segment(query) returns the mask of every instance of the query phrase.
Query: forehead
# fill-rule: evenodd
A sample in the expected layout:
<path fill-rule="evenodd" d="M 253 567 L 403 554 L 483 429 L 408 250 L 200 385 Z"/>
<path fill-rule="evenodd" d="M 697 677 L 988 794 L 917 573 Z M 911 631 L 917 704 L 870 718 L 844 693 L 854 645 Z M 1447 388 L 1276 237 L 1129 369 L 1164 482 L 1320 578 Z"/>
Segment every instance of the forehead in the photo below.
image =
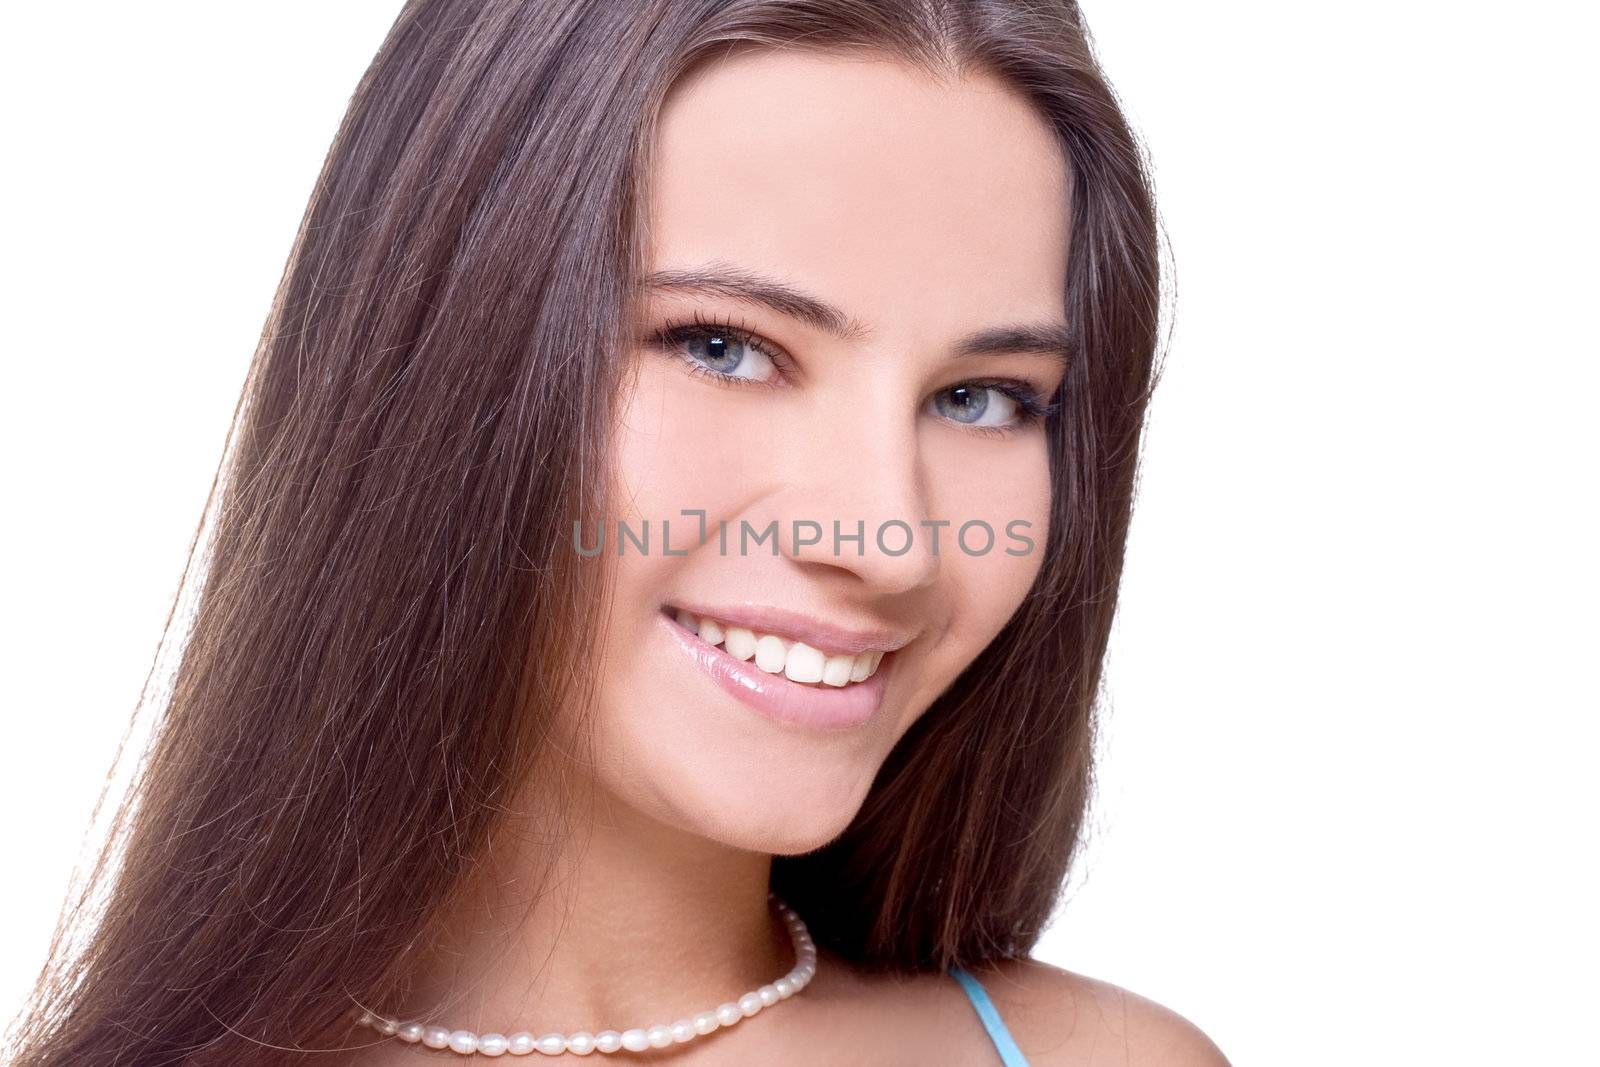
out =
<path fill-rule="evenodd" d="M 655 270 L 727 263 L 777 276 L 839 304 L 878 334 L 929 337 L 1007 317 L 1060 318 L 1065 280 L 1070 176 L 1064 155 L 1044 120 L 1021 96 L 987 75 L 944 84 L 892 59 L 756 50 L 706 64 L 672 87 L 660 119 L 651 196 L 650 267 Z"/>

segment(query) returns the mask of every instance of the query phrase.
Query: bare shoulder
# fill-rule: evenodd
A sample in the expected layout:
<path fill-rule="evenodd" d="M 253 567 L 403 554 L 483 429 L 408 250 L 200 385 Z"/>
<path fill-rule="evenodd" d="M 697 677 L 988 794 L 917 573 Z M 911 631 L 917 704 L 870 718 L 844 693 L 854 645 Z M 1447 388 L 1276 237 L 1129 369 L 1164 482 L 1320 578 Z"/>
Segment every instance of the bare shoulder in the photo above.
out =
<path fill-rule="evenodd" d="M 998 961 L 971 968 L 979 979 L 1032 1067 L 1228 1067 L 1230 1063 L 1211 1039 L 1191 1021 L 1167 1007 L 1116 985 L 1031 959 Z"/>

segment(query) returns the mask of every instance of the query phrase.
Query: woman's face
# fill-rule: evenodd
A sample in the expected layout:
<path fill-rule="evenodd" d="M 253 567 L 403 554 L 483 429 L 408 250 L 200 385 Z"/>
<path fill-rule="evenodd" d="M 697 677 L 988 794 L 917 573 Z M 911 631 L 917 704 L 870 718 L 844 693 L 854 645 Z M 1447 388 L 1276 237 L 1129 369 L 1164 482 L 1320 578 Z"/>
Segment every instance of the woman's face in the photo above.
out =
<path fill-rule="evenodd" d="M 616 589 L 601 656 L 595 770 L 608 793 L 657 820 L 743 848 L 790 855 L 822 846 L 849 825 L 891 747 L 1013 616 L 1039 569 L 1048 524 L 1049 464 L 1043 423 L 1028 420 L 1028 397 L 1048 402 L 1065 369 L 1050 343 L 1063 329 L 1070 173 L 1050 130 L 1021 97 L 989 79 L 943 87 L 895 61 L 754 52 L 704 67 L 676 85 L 663 113 L 651 190 L 648 288 L 612 453 L 619 511 L 604 534 Z M 641 540 L 648 524 L 647 548 L 619 536 L 619 519 Z"/>

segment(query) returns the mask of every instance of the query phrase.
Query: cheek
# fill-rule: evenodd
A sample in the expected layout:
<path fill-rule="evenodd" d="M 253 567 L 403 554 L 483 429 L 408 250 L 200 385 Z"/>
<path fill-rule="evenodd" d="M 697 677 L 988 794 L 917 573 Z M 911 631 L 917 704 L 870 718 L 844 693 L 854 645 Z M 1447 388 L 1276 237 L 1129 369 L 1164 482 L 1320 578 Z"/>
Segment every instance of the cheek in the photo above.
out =
<path fill-rule="evenodd" d="M 964 450 L 962 458 L 948 457 L 939 469 L 948 472 L 938 483 L 934 513 L 952 518 L 940 539 L 941 574 L 950 619 L 937 691 L 941 691 L 1001 630 L 1017 610 L 1039 572 L 1049 528 L 1051 493 L 1047 439 L 1041 431 L 1002 446 L 989 443 L 951 445 Z M 980 461 L 971 449 L 988 449 L 986 460 Z M 958 528 L 963 522 L 969 524 L 963 536 Z"/>
<path fill-rule="evenodd" d="M 620 408 L 612 440 L 612 483 L 616 489 L 614 518 L 651 522 L 653 532 L 663 519 L 671 521 L 673 549 L 692 544 L 688 536 L 699 531 L 697 516 L 680 514 L 685 510 L 705 509 L 709 522 L 748 492 L 753 466 L 763 454 L 749 413 L 757 407 L 711 389 L 668 364 L 664 356 L 639 355 L 636 376 Z"/>
<path fill-rule="evenodd" d="M 601 674 L 620 692 L 630 691 L 637 668 L 630 651 L 647 639 L 658 605 L 669 597 L 669 588 L 687 560 L 677 552 L 694 549 L 700 526 L 697 516 L 680 514 L 683 509 L 703 509 L 715 517 L 719 494 L 732 482 L 718 449 L 707 446 L 703 423 L 687 415 L 696 410 L 674 379 L 684 377 L 656 360 L 641 359 L 619 407 L 610 442 L 610 481 L 612 495 L 603 533 L 606 565 L 614 593 Z M 621 536 L 622 523 L 648 546 L 644 552 Z M 663 522 L 673 555 L 663 551 Z M 588 544 L 595 544 L 600 531 L 585 531 Z"/>
<path fill-rule="evenodd" d="M 629 715 L 628 702 L 655 684 L 651 663 L 637 651 L 655 643 L 659 606 L 706 577 L 714 577 L 726 563 L 706 554 L 716 552 L 716 523 L 736 514 L 743 503 L 760 491 L 761 449 L 749 447 L 740 420 L 749 421 L 733 398 L 726 398 L 657 356 L 641 355 L 620 403 L 610 439 L 610 481 L 612 495 L 604 532 L 604 555 L 614 594 L 600 667 L 613 715 Z M 626 524 L 635 540 L 623 539 L 618 524 Z M 584 532 L 591 547 L 600 532 Z M 700 545 L 702 527 L 707 531 L 707 543 Z"/>

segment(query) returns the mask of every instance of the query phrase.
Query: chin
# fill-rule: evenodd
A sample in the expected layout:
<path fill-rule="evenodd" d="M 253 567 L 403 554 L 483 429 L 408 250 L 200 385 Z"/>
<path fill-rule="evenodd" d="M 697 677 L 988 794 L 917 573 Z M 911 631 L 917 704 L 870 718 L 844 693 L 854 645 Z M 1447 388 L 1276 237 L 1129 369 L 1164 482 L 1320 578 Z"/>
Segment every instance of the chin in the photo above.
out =
<path fill-rule="evenodd" d="M 850 825 L 865 798 L 877 771 L 878 760 L 814 753 L 804 759 L 780 745 L 745 747 L 735 739 L 690 735 L 673 744 L 659 739 L 636 738 L 640 758 L 618 760 L 601 770 L 609 792 L 645 816 L 689 834 L 743 850 L 782 855 L 804 854 L 830 843 Z"/>

